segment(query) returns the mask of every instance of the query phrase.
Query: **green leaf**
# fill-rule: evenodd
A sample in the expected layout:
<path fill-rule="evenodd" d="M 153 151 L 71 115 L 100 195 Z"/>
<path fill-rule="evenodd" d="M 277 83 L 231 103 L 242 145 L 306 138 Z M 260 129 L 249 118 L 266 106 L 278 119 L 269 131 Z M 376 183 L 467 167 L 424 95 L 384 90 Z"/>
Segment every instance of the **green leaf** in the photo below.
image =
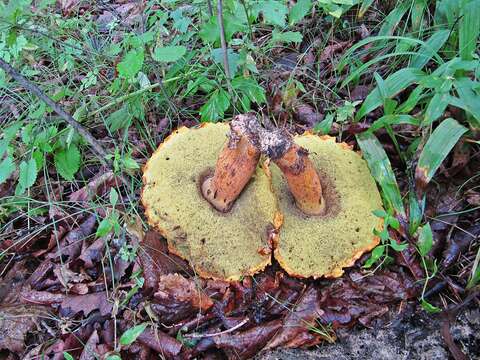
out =
<path fill-rule="evenodd" d="M 431 304 L 424 299 L 421 300 L 421 305 L 424 310 L 430 313 L 436 313 L 441 312 L 441 309 Z"/>
<path fill-rule="evenodd" d="M 166 46 L 162 47 L 156 47 L 156 48 L 152 56 L 155 61 L 160 62 L 173 62 L 177 61 L 182 58 L 185 54 L 187 50 L 185 46 Z"/>
<path fill-rule="evenodd" d="M 247 96 L 249 100 L 258 104 L 265 103 L 266 99 L 265 90 L 258 84 L 254 78 L 247 78 L 239 76 L 232 80 L 232 85 L 233 89 L 238 91 L 240 93 Z"/>
<path fill-rule="evenodd" d="M 23 125 L 23 122 L 21 121 L 17 121 L 19 122 L 16 122 L 11 125 L 3 130 L 3 138 L 7 143 L 16 138 L 18 132 Z M 2 155 L 0 152 L 0 156 Z"/>
<path fill-rule="evenodd" d="M 390 247 L 394 250 L 398 252 L 404 251 L 407 247 L 408 249 L 408 243 L 397 243 L 395 240 L 391 239 L 390 240 Z"/>
<path fill-rule="evenodd" d="M 459 23 L 459 49 L 460 55 L 463 60 L 472 60 L 477 48 L 477 41 L 480 31 L 480 0 L 475 0 L 467 2 L 463 1 Z"/>
<path fill-rule="evenodd" d="M 291 9 L 288 16 L 289 21 L 289 25 L 291 26 L 295 24 L 301 20 L 307 15 L 310 10 L 312 6 L 312 4 L 311 0 L 298 0 L 294 6 Z"/>
<path fill-rule="evenodd" d="M 213 15 L 209 20 L 209 21 L 201 25 L 199 35 L 204 43 L 220 44 L 220 33 L 217 16 Z M 227 43 L 231 40 L 233 35 L 238 32 L 244 32 L 247 28 L 247 23 L 246 19 L 242 19 L 228 12 L 224 12 L 224 24 L 225 36 Z"/>
<path fill-rule="evenodd" d="M 120 356 L 116 354 L 112 354 L 114 355 L 108 355 L 108 357 L 104 360 L 122 360 Z"/>
<path fill-rule="evenodd" d="M 132 49 L 126 54 L 121 62 L 117 64 L 117 69 L 119 76 L 128 79 L 134 79 L 139 71 L 140 71 L 143 65 L 144 61 L 144 53 L 143 49 Z"/>
<path fill-rule="evenodd" d="M 420 69 L 404 68 L 392 74 L 385 79 L 383 83 L 385 92 L 384 96 L 390 98 L 396 95 L 414 83 L 418 83 L 425 75 Z M 377 108 L 383 104 L 383 99 L 377 86 L 366 98 L 356 115 L 355 119 L 358 120 Z"/>
<path fill-rule="evenodd" d="M 374 121 L 368 130 L 370 132 L 374 132 L 386 126 L 405 124 L 413 125 L 418 127 L 420 124 L 420 120 L 413 117 L 409 115 L 400 115 L 392 114 L 390 115 L 385 115 Z"/>
<path fill-rule="evenodd" d="M 426 127 L 430 125 L 441 116 L 443 115 L 447 106 L 449 105 L 450 95 L 447 93 L 436 92 L 428 104 L 427 108 L 426 108 L 424 116 L 424 120 L 422 124 L 423 127 Z"/>
<path fill-rule="evenodd" d="M 480 247 L 478 250 L 473 264 L 470 278 L 467 284 L 467 289 L 470 289 L 477 285 L 480 281 Z"/>
<path fill-rule="evenodd" d="M 399 188 L 389 160 L 382 146 L 376 137 L 370 133 L 366 132 L 356 136 L 359 145 L 370 169 L 373 176 L 382 189 L 383 197 L 388 207 L 394 209 L 396 213 L 404 217 L 405 217 L 405 212 Z"/>
<path fill-rule="evenodd" d="M 22 194 L 35 183 L 37 175 L 37 169 L 35 160 L 32 157 L 28 162 L 24 161 L 21 162 L 19 168 L 19 178 L 18 183 L 15 190 L 15 195 L 20 195 Z"/>
<path fill-rule="evenodd" d="M 63 352 L 63 357 L 64 355 L 65 360 L 74 360 L 73 356 L 67 352 Z"/>
<path fill-rule="evenodd" d="M 333 122 L 334 117 L 332 113 L 330 113 L 326 115 L 325 119 L 318 123 L 314 125 L 313 131 L 321 135 L 326 135 L 330 132 Z"/>
<path fill-rule="evenodd" d="M 375 247 L 372 252 L 369 259 L 366 261 L 363 267 L 365 268 L 369 268 L 382 257 L 385 251 L 385 245 L 380 245 L 376 247 Z"/>
<path fill-rule="evenodd" d="M 277 42 L 284 43 L 288 43 L 292 42 L 295 43 L 299 43 L 302 41 L 303 37 L 301 33 L 299 32 L 294 32 L 290 31 L 284 32 L 279 32 L 275 30 L 272 33 L 272 37 L 271 41 L 274 43 L 279 43 Z"/>
<path fill-rule="evenodd" d="M 125 168 L 131 170 L 135 170 L 140 168 L 139 164 L 130 156 L 128 156 L 123 159 L 122 163 Z"/>
<path fill-rule="evenodd" d="M 473 127 L 480 127 L 480 98 L 478 94 L 475 90 L 479 88 L 480 84 L 471 80 L 468 78 L 461 78 L 454 81 L 454 86 L 457 92 L 459 97 L 458 101 L 454 101 L 458 99 L 450 96 L 449 101 L 453 105 L 461 108 L 472 115 L 476 120 L 476 124 L 472 124 Z"/>
<path fill-rule="evenodd" d="M 418 250 L 421 256 L 424 257 L 427 255 L 432 248 L 433 244 L 433 236 L 431 228 L 429 223 L 426 223 L 425 225 L 419 228 L 419 234 L 418 238 L 417 243 Z"/>
<path fill-rule="evenodd" d="M 400 2 L 398 6 L 391 11 L 385 18 L 383 24 L 378 32 L 378 36 L 382 36 L 393 35 L 394 31 L 400 22 L 404 15 L 410 7 L 410 2 Z"/>
<path fill-rule="evenodd" d="M 74 176 L 80 167 L 81 156 L 79 151 L 76 145 L 72 144 L 69 148 L 63 148 L 55 152 L 54 157 L 54 161 L 57 172 L 66 180 L 71 181 L 74 179 Z"/>
<path fill-rule="evenodd" d="M 110 203 L 114 208 L 116 204 L 117 204 L 119 196 L 118 193 L 115 188 L 112 187 L 110 191 L 109 197 Z"/>
<path fill-rule="evenodd" d="M 361 18 L 364 16 L 364 15 L 368 10 L 374 1 L 375 0 L 363 0 L 360 8 L 358 12 L 358 17 Z"/>
<path fill-rule="evenodd" d="M 222 89 L 216 89 L 212 94 L 207 102 L 201 107 L 200 112 L 202 122 L 215 122 L 224 116 L 224 112 L 229 108 L 230 104 L 230 97 L 226 91 Z"/>
<path fill-rule="evenodd" d="M 423 204 L 421 207 L 418 201 L 414 191 L 410 189 L 409 194 L 409 234 L 412 236 L 417 230 L 422 220 L 423 214 Z"/>
<path fill-rule="evenodd" d="M 119 341 L 121 345 L 126 346 L 130 345 L 131 344 L 143 333 L 147 326 L 147 324 L 145 323 L 133 327 L 124 332 L 121 337 Z"/>
<path fill-rule="evenodd" d="M 227 51 L 228 63 L 231 77 L 234 78 L 238 68 L 240 55 L 229 48 Z M 223 58 L 223 49 L 219 48 L 217 49 L 213 49 L 211 53 L 213 61 L 218 64 L 222 67 L 222 70 L 224 65 Z"/>
<path fill-rule="evenodd" d="M 286 17 L 288 10 L 287 6 L 281 1 L 269 0 L 259 1 L 254 5 L 252 9 L 255 14 L 262 13 L 265 23 L 282 27 L 286 26 Z"/>
<path fill-rule="evenodd" d="M 127 105 L 124 105 L 118 110 L 110 114 L 105 120 L 107 125 L 112 132 L 116 131 L 120 129 L 125 128 L 129 126 L 133 118 L 129 110 Z"/>
<path fill-rule="evenodd" d="M 441 122 L 440 124 L 433 132 L 430 136 L 421 153 L 419 159 L 415 173 L 417 184 L 419 184 L 423 187 L 432 179 L 436 171 L 463 134 L 468 130 L 451 117 Z"/>
<path fill-rule="evenodd" d="M 410 68 L 416 68 L 421 69 L 433 58 L 446 42 L 450 34 L 450 30 L 438 30 L 421 46 L 417 53 L 411 57 L 410 64 Z"/>
<path fill-rule="evenodd" d="M 113 228 L 113 223 L 110 217 L 103 218 L 99 225 L 96 232 L 96 237 L 101 237 L 105 236 L 110 233 Z"/>
<path fill-rule="evenodd" d="M 15 164 L 12 156 L 9 155 L 0 162 L 0 184 L 1 184 L 7 180 L 15 170 Z M 0 157 L 2 156 L 0 153 Z"/>

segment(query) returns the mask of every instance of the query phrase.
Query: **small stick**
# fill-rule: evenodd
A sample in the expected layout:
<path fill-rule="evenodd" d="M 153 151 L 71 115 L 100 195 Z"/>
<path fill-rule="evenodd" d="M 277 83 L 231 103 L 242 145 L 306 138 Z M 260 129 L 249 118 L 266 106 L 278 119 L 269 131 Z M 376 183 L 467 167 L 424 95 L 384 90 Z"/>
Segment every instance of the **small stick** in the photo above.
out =
<path fill-rule="evenodd" d="M 249 322 L 249 318 L 246 318 L 238 324 L 226 330 L 220 332 L 207 334 L 186 334 L 182 336 L 185 338 L 202 338 L 213 337 L 223 335 L 229 333 L 230 333 L 240 328 L 244 325 Z"/>
<path fill-rule="evenodd" d="M 9 75 L 19 83 L 26 89 L 34 94 L 49 106 L 73 128 L 90 144 L 94 153 L 104 165 L 109 166 L 108 161 L 104 158 L 108 155 L 99 142 L 80 124 L 69 114 L 49 97 L 38 87 L 24 77 L 10 65 L 0 58 L 0 67 Z"/>
<path fill-rule="evenodd" d="M 223 7 L 222 0 L 218 0 L 217 3 L 217 16 L 220 33 L 221 47 L 222 47 L 223 55 L 224 70 L 226 75 L 228 85 L 229 83 L 230 85 L 230 80 L 231 76 L 229 67 L 228 54 L 228 50 L 225 35 L 224 25 L 223 18 Z M 229 84 L 229 88 L 230 90 L 230 86 Z"/>

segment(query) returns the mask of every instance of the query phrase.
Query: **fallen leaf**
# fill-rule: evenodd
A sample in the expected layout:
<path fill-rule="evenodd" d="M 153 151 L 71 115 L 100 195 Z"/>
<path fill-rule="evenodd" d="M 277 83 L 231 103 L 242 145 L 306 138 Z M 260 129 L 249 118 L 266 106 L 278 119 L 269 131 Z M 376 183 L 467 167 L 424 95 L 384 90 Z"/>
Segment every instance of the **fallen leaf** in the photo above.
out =
<path fill-rule="evenodd" d="M 145 345 L 159 353 L 167 358 L 174 358 L 179 354 L 182 349 L 182 343 L 160 331 L 154 331 L 148 327 L 136 340 Z"/>
<path fill-rule="evenodd" d="M 46 312 L 44 308 L 35 306 L 3 306 L 0 310 L 0 349 L 7 349 L 17 354 L 22 353 L 25 349 L 25 344 L 24 339 L 26 334 L 35 328 L 39 318 L 42 316 L 46 316 Z"/>
<path fill-rule="evenodd" d="M 297 121 L 303 124 L 307 125 L 308 128 L 313 128 L 315 124 L 323 120 L 323 115 L 318 112 L 311 106 L 305 103 L 297 103 L 294 107 L 293 112 L 295 117 Z"/>
<path fill-rule="evenodd" d="M 113 308 L 113 304 L 108 301 L 106 292 L 99 292 L 82 295 L 76 295 L 66 296 L 61 303 L 61 308 L 64 313 L 71 315 L 83 312 L 84 316 L 87 316 L 91 312 L 95 310 L 99 310 L 101 315 L 106 315 L 111 313 Z"/>
<path fill-rule="evenodd" d="M 480 236 L 480 224 L 476 224 L 471 226 L 464 230 L 459 230 L 454 233 L 447 245 L 443 253 L 443 257 L 442 266 L 445 268 L 451 266 L 464 251 L 467 250 L 471 242 L 476 239 Z"/>
<path fill-rule="evenodd" d="M 96 347 L 99 342 L 99 338 L 97 330 L 94 330 L 87 341 L 81 354 L 79 360 L 93 360 L 97 359 L 97 356 Z"/>

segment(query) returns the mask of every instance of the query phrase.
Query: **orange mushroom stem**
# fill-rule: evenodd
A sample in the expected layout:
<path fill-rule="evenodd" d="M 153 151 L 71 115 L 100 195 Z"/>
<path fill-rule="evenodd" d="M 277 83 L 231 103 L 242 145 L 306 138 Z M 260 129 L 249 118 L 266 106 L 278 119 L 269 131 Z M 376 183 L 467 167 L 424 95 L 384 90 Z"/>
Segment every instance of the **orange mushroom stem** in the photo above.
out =
<path fill-rule="evenodd" d="M 237 115 L 230 123 L 230 130 L 229 141 L 224 147 L 218 158 L 213 176 L 205 178 L 201 188 L 204 197 L 217 210 L 223 212 L 228 212 L 232 207 L 235 201 L 249 181 L 255 171 L 261 153 L 258 147 L 258 134 L 260 127 L 255 115 L 251 114 Z"/>
<path fill-rule="evenodd" d="M 321 215 L 325 212 L 326 206 L 322 194 L 322 188 L 320 178 L 312 162 L 308 156 L 308 151 L 293 142 L 290 135 L 285 131 L 279 130 L 275 130 L 259 136 L 260 140 L 262 152 L 267 154 L 281 170 L 288 184 L 290 190 L 295 200 L 297 207 L 307 215 Z"/>

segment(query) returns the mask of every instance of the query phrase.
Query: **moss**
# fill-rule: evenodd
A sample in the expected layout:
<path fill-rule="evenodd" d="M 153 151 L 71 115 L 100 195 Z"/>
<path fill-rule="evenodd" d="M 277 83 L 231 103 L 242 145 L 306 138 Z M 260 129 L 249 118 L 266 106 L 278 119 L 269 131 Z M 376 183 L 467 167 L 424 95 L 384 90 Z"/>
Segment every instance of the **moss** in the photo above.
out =
<path fill-rule="evenodd" d="M 280 209 L 284 216 L 284 220 L 280 233 L 279 244 L 274 256 L 288 273 L 295 276 L 318 278 L 322 276 L 333 277 L 340 276 L 343 272 L 342 268 L 353 265 L 354 261 L 363 253 L 370 250 L 377 245 L 379 240 L 373 236 L 372 231 L 379 224 L 379 220 L 371 212 L 382 207 L 381 197 L 365 161 L 345 145 L 336 143 L 334 138 L 316 136 L 309 134 L 296 137 L 295 142 L 309 151 L 311 159 L 321 178 L 327 209 L 326 214 L 321 216 L 306 216 L 297 208 L 280 171 L 275 165 L 271 165 L 272 180 L 274 191 L 277 195 Z"/>
<path fill-rule="evenodd" d="M 270 262 L 270 255 L 260 255 L 258 249 L 268 247 L 267 230 L 273 221 L 276 208 L 276 200 L 271 190 L 269 179 L 261 168 L 257 168 L 256 173 L 228 213 L 223 214 L 214 209 L 202 196 L 199 189 L 201 180 L 209 171 L 213 171 L 218 156 L 227 140 L 228 124 L 209 124 L 196 129 L 181 128 L 175 131 L 159 148 L 148 162 L 144 170 L 144 186 L 142 200 L 150 224 L 154 226 L 167 238 L 170 251 L 189 261 L 192 266 L 200 276 L 232 280 L 238 279 L 243 275 L 252 274 L 265 268 Z"/>

